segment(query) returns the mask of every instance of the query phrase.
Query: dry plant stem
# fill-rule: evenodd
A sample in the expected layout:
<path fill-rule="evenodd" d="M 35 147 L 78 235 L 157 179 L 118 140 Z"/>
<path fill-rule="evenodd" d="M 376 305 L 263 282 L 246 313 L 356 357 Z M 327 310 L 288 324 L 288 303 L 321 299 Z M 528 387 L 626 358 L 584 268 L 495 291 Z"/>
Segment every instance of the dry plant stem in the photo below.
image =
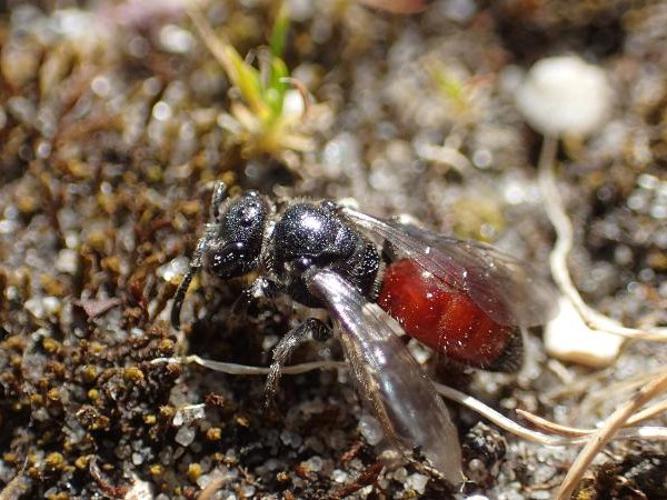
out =
<path fill-rule="evenodd" d="M 527 420 L 537 427 L 548 432 L 565 436 L 576 437 L 589 435 L 594 433 L 597 429 L 582 429 L 563 425 L 555 423 L 527 411 L 517 408 L 516 412 L 523 418 Z M 644 421 L 655 417 L 667 410 L 667 401 L 662 401 L 654 405 L 636 413 L 624 423 L 624 427 L 628 427 L 635 426 Z"/>
<path fill-rule="evenodd" d="M 633 425 L 655 417 L 663 413 L 667 412 L 667 400 L 658 403 L 643 410 L 638 412 L 629 419 L 628 418 L 628 423 Z"/>
<path fill-rule="evenodd" d="M 474 174 L 474 169 L 467 157 L 454 148 L 446 145 L 441 146 L 431 145 L 423 147 L 418 153 L 421 158 L 427 161 L 453 168 L 458 173 L 463 176 L 469 176 Z"/>
<path fill-rule="evenodd" d="M 626 380 L 622 380 L 608 385 L 602 390 L 598 390 L 590 391 L 580 402 L 578 406 L 578 412 L 581 414 L 593 413 L 598 407 L 608 401 L 611 394 L 619 402 L 625 400 L 634 391 L 640 388 L 665 373 L 665 368 L 665 367 L 642 374 L 636 375 Z"/>
<path fill-rule="evenodd" d="M 545 136 L 540 155 L 539 164 L 539 184 L 543 199 L 546 212 L 555 229 L 557 236 L 557 240 L 550 256 L 550 264 L 553 277 L 562 293 L 570 300 L 584 321 L 590 328 L 629 338 L 660 341 L 667 341 L 667 329 L 662 327 L 645 330 L 640 330 L 619 325 L 606 316 L 591 308 L 584 302 L 573 283 L 567 267 L 567 258 L 573 246 L 573 227 L 563 207 L 563 203 L 555 181 L 554 168 L 558 141 L 556 137 Z"/>
<path fill-rule="evenodd" d="M 208 500 L 212 499 L 217 492 L 229 481 L 224 475 L 220 475 L 220 476 L 213 478 L 204 488 L 197 497 L 197 500 Z"/>
<path fill-rule="evenodd" d="M 191 355 L 181 358 L 157 358 L 150 361 L 155 364 L 162 363 L 196 364 L 215 371 L 233 375 L 268 375 L 269 371 L 269 367 L 254 366 L 216 361 L 204 359 L 196 355 Z M 329 369 L 346 368 L 345 363 L 336 361 L 316 361 L 282 367 L 282 373 L 285 374 L 295 375 L 318 369 Z"/>
<path fill-rule="evenodd" d="M 499 427 L 525 440 L 534 442 L 548 446 L 563 446 L 586 442 L 589 437 L 596 430 L 590 430 L 571 428 L 564 428 L 568 432 L 560 432 L 559 425 L 543 419 L 548 425 L 543 426 L 551 435 L 529 429 L 510 419 L 471 396 L 439 383 L 432 382 L 437 391 L 445 398 L 458 403 L 478 413 Z M 661 427 L 643 427 L 636 429 L 629 429 L 618 435 L 617 439 L 633 439 L 637 438 L 667 441 L 667 428 Z"/>
<path fill-rule="evenodd" d="M 664 372 L 664 367 L 643 373 L 640 373 L 619 381 L 611 383 L 605 387 L 605 391 L 595 391 L 585 397 L 593 402 L 609 400 L 609 393 L 619 397 L 621 393 L 634 390 L 647 383 Z M 607 379 L 612 374 L 612 370 L 601 370 L 594 372 L 588 376 L 581 377 L 576 380 L 572 384 L 549 391 L 544 394 L 545 399 L 552 400 L 579 395 L 585 392 L 589 392 L 592 385 L 597 382 Z M 587 404 L 585 399 L 579 406 Z"/>
<path fill-rule="evenodd" d="M 228 76 L 234 72 L 232 63 L 225 52 L 225 46 L 219 37 L 212 29 L 210 25 L 199 9 L 196 6 L 189 9 L 187 12 L 198 34 L 212 55 L 216 58 L 223 68 Z"/>
<path fill-rule="evenodd" d="M 667 390 L 667 373 L 662 374 L 636 393 L 634 397 L 623 405 L 610 416 L 602 427 L 592 435 L 570 468 L 556 496 L 556 500 L 565 500 L 569 499 L 589 466 L 595 457 L 613 437 L 628 420 L 640 408 L 653 398 Z"/>
<path fill-rule="evenodd" d="M 576 437 L 589 435 L 595 431 L 595 429 L 580 429 L 555 423 L 541 417 L 530 412 L 520 409 L 515 409 L 516 413 L 536 427 L 547 432 L 558 434 L 563 436 Z"/>
<path fill-rule="evenodd" d="M 444 385 L 433 382 L 435 388 L 441 396 L 464 406 L 481 415 L 501 428 L 525 440 L 549 446 L 563 446 L 586 442 L 587 437 L 595 431 L 591 430 L 568 428 L 571 432 L 558 432 L 558 424 L 543 420 L 545 429 L 556 435 L 549 435 L 529 429 L 505 416 L 473 397 Z M 233 375 L 265 375 L 269 374 L 269 368 L 222 362 L 204 359 L 196 355 L 191 355 L 183 358 L 156 358 L 151 363 L 168 363 L 197 364 L 212 370 Z M 336 361 L 317 361 L 283 367 L 283 374 L 299 374 L 318 369 L 347 369 L 347 363 Z M 633 439 L 637 438 L 659 440 L 667 440 L 667 428 L 659 427 L 645 427 L 637 429 L 630 429 L 619 435 L 617 439 Z"/>
<path fill-rule="evenodd" d="M 528 429 L 524 427 L 491 408 L 475 398 L 450 387 L 438 383 L 432 382 L 438 393 L 447 399 L 454 401 L 480 414 L 499 427 L 525 440 L 549 446 L 564 446 L 572 443 L 572 439 L 558 436 L 552 436 Z"/>
<path fill-rule="evenodd" d="M 0 500 L 17 500 L 25 495 L 29 489 L 30 483 L 29 479 L 24 474 L 23 470 L 20 470 L 16 476 L 10 481 L 5 486 L 0 493 Z"/>

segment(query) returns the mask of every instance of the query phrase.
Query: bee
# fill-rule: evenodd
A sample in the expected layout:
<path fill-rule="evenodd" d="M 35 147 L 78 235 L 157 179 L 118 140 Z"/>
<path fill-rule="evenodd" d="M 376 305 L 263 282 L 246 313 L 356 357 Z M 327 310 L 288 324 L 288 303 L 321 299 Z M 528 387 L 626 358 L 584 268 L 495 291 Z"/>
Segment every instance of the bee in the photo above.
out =
<path fill-rule="evenodd" d="M 180 312 L 192 277 L 202 269 L 224 281 L 252 274 L 259 276 L 249 289 L 283 294 L 306 307 L 328 310 L 331 323 L 311 316 L 285 335 L 275 347 L 267 381 L 267 395 L 275 392 L 281 368 L 303 340 L 327 338 L 334 332 L 340 342 L 363 401 L 381 424 L 385 434 L 396 449 L 407 454 L 417 449 L 454 485 L 463 479 L 457 430 L 430 380 L 401 341 L 402 335 L 410 335 L 452 361 L 487 370 L 516 371 L 522 361 L 522 339 L 519 328 L 542 324 L 550 315 L 555 303 L 550 286 L 535 278 L 527 265 L 483 243 L 456 239 L 391 219 L 386 221 L 331 201 L 290 201 L 279 204 L 253 190 L 229 199 L 225 184 L 217 183 L 213 192 L 209 220 L 196 246 L 188 271 L 176 291 L 171 312 L 173 328 L 180 329 Z"/>

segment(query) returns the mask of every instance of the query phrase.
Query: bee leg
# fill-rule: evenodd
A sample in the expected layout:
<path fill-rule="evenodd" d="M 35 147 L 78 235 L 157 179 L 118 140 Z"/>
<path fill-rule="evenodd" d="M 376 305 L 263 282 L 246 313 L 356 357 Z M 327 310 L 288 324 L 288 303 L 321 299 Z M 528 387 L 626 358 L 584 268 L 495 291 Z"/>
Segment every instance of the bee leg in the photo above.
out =
<path fill-rule="evenodd" d="M 272 287 L 272 282 L 264 278 L 256 278 L 249 287 L 244 289 L 233 303 L 231 311 L 232 315 L 236 316 L 238 315 L 243 316 L 247 311 L 248 307 L 254 303 L 257 300 L 264 297 L 273 298 L 271 291 L 269 291 Z"/>
<path fill-rule="evenodd" d="M 234 320 L 229 324 L 234 325 L 241 324 L 247 315 L 248 309 L 256 301 L 261 298 L 267 298 L 272 301 L 281 291 L 280 287 L 277 283 L 265 278 L 256 278 L 248 288 L 244 289 L 232 305 L 231 310 L 231 316 Z"/>
<path fill-rule="evenodd" d="M 281 373 L 282 368 L 289 359 L 294 350 L 305 341 L 312 339 L 320 341 L 330 336 L 331 332 L 329 327 L 319 319 L 313 318 L 308 318 L 299 325 L 286 334 L 279 342 L 273 350 L 273 360 L 269 370 L 265 390 L 265 403 L 268 408 L 276 392 Z"/>

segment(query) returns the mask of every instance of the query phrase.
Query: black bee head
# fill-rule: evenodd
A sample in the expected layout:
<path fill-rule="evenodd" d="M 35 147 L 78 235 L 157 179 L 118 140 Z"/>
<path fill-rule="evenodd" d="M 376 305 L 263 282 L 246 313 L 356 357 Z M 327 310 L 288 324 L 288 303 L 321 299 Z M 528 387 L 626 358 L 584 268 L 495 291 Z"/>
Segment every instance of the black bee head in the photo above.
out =
<path fill-rule="evenodd" d="M 238 198 L 231 200 L 220 214 L 217 225 L 214 229 L 217 233 L 211 242 L 204 255 L 204 264 L 207 271 L 223 279 L 227 279 L 241 276 L 253 271 L 257 268 L 261 252 L 266 222 L 269 211 L 268 203 L 256 191 L 248 191 Z"/>

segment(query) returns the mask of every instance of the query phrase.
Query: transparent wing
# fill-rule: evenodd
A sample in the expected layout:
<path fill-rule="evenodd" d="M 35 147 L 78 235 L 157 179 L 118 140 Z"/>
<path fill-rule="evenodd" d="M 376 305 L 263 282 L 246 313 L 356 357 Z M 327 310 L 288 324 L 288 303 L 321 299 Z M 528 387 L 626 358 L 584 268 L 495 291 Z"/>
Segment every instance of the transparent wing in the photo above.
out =
<path fill-rule="evenodd" d="M 329 311 L 340 327 L 340 340 L 363 398 L 383 426 L 386 436 L 401 449 L 410 452 L 417 446 L 431 462 L 451 483 L 459 484 L 463 478 L 461 467 L 461 453 L 456 429 L 450 419 L 448 412 L 429 379 L 399 339 L 402 334 L 401 327 L 378 306 L 369 302 L 350 284 L 333 271 L 320 270 L 308 277 L 309 290 L 326 304 Z"/>
<path fill-rule="evenodd" d="M 381 220 L 350 208 L 342 208 L 343 215 L 361 229 L 388 242 L 401 254 L 413 260 L 426 271 L 441 279 L 446 286 L 463 291 L 486 313 L 498 324 L 512 326 L 533 326 L 545 323 L 553 315 L 557 301 L 551 285 L 539 279 L 528 263 L 519 261 L 490 246 L 480 242 L 462 240 L 437 234 L 427 230 L 389 220 Z"/>

